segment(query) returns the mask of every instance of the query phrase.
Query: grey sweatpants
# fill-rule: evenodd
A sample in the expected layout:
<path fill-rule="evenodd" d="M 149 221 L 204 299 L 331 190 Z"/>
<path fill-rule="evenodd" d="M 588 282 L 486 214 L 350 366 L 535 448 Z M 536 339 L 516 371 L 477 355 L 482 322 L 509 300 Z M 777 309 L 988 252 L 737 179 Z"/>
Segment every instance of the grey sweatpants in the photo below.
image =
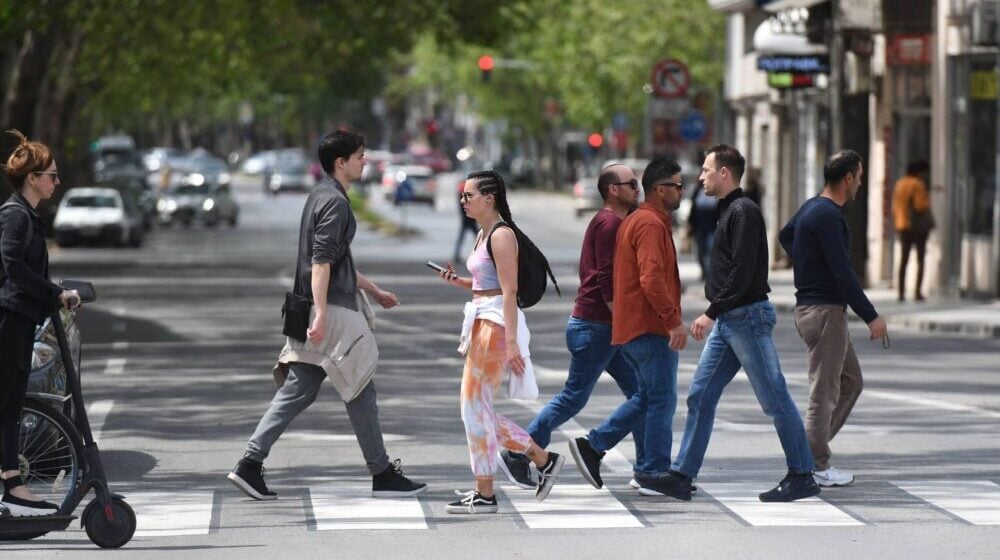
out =
<path fill-rule="evenodd" d="M 262 417 L 248 443 L 244 457 L 263 462 L 270 452 L 271 448 L 295 417 L 313 403 L 326 376 L 325 372 L 321 367 L 311 364 L 295 362 L 289 365 L 289 372 L 284 384 L 275 394 L 266 413 Z M 353 400 L 346 404 L 346 409 L 369 470 L 371 474 L 379 474 L 389 467 L 389 459 L 384 444 L 379 418 L 376 389 L 373 381 Z"/>

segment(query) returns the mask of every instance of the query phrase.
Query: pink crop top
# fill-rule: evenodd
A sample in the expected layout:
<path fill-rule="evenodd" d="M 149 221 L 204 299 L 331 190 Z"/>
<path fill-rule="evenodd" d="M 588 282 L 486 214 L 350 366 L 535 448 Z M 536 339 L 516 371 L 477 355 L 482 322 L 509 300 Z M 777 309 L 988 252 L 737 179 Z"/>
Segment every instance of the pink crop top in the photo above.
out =
<path fill-rule="evenodd" d="M 493 261 L 490 257 L 486 247 L 487 243 L 487 239 L 482 239 L 479 244 L 472 252 L 467 259 L 466 265 L 472 276 L 472 291 L 479 291 L 500 289 L 497 270 Z"/>

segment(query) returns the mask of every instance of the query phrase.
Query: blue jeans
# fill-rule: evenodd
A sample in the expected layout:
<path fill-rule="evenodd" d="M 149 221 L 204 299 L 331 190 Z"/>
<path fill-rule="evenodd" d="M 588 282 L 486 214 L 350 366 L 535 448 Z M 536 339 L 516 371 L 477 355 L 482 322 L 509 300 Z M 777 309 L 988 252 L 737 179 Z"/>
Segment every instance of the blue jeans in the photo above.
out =
<path fill-rule="evenodd" d="M 770 302 L 766 300 L 737 308 L 721 314 L 708 337 L 691 384 L 687 401 L 688 409 L 685 430 L 678 455 L 671 469 L 691 477 L 696 477 L 702 465 L 713 427 L 716 409 L 724 389 L 742 366 L 765 414 L 772 419 L 785 454 L 788 469 L 799 474 L 814 471 L 814 464 L 801 416 L 788 390 L 771 336 L 776 322 L 776 314 Z"/>
<path fill-rule="evenodd" d="M 554 396 L 526 429 L 533 439 L 542 448 L 549 446 L 552 432 L 583 409 L 590 397 L 602 372 L 607 370 L 627 399 L 638 391 L 639 381 L 635 370 L 624 357 L 619 348 L 611 345 L 611 325 L 570 317 L 566 329 L 566 343 L 571 356 L 567 381 L 561 392 Z M 634 438 L 637 464 L 644 459 L 643 435 L 644 431 L 644 421 L 640 420 L 632 431 Z"/>
<path fill-rule="evenodd" d="M 624 438 L 626 434 L 645 423 L 643 436 L 644 458 L 636 463 L 636 475 L 652 478 L 663 476 L 669 471 L 672 440 L 672 422 L 676 406 L 676 383 L 679 354 L 668 347 L 669 339 L 664 336 L 647 334 L 638 337 L 620 346 L 622 353 L 638 374 L 639 390 L 609 416 L 603 423 L 588 434 L 589 443 L 597 451 L 601 452 L 612 448 Z"/>

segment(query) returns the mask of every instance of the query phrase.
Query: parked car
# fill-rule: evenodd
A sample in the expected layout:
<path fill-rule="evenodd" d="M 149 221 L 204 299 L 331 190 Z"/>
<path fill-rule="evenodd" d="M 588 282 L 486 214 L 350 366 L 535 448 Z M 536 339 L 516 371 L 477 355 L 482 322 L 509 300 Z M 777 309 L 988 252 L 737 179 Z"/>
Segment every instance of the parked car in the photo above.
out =
<path fill-rule="evenodd" d="M 238 222 L 239 209 L 228 185 L 207 185 L 203 183 L 198 185 L 192 184 L 184 184 L 168 189 L 157 202 L 158 222 L 163 225 L 168 226 L 178 222 L 185 227 L 189 227 L 198 220 L 210 228 L 224 221 L 234 227 Z"/>
<path fill-rule="evenodd" d="M 416 201 L 434 204 L 437 182 L 434 177 L 434 172 L 428 166 L 412 165 L 392 165 L 386 167 L 382 180 L 383 192 L 387 200 L 391 200 L 398 204 L 404 201 Z M 399 190 L 400 185 L 405 184 L 404 188 L 410 191 L 406 196 L 402 196 L 404 192 Z"/>
<path fill-rule="evenodd" d="M 302 158 L 285 155 L 279 155 L 265 175 L 264 182 L 264 189 L 267 194 L 275 195 L 283 191 L 294 191 L 301 192 L 311 190 L 317 181 L 309 169 L 309 162 Z"/>
<path fill-rule="evenodd" d="M 126 192 L 104 187 L 78 187 L 70 190 L 64 195 L 57 211 L 54 222 L 55 238 L 58 245 L 65 246 L 88 241 L 110 243 L 119 246 L 139 247 L 142 243 L 144 235 L 143 219 L 135 198 Z"/>

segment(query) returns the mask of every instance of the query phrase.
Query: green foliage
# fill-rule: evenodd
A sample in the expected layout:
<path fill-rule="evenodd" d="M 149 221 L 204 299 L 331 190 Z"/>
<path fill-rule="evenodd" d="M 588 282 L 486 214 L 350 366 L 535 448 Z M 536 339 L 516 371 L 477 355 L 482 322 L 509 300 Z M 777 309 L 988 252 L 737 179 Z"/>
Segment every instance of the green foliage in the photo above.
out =
<path fill-rule="evenodd" d="M 663 58 L 674 58 L 687 62 L 695 84 L 715 90 L 720 82 L 724 66 L 724 17 L 699 0 L 574 0 L 525 0 L 506 4 L 503 12 L 512 26 L 504 43 L 490 44 L 473 35 L 463 35 L 465 46 L 442 48 L 433 38 L 422 38 L 406 62 L 415 65 L 411 73 L 391 86 L 398 92 L 434 85 L 449 94 L 469 93 L 477 100 L 477 108 L 487 116 L 505 118 L 534 133 L 545 127 L 545 107 L 557 102 L 562 118 L 571 125 L 599 129 L 609 124 L 615 112 L 623 111 L 637 121 L 643 113 L 647 97 L 642 87 L 649 82 L 651 66 Z M 484 83 L 476 66 L 477 57 L 488 52 L 497 58 L 525 62 L 530 68 L 509 68 L 499 63 L 488 82 Z"/>

